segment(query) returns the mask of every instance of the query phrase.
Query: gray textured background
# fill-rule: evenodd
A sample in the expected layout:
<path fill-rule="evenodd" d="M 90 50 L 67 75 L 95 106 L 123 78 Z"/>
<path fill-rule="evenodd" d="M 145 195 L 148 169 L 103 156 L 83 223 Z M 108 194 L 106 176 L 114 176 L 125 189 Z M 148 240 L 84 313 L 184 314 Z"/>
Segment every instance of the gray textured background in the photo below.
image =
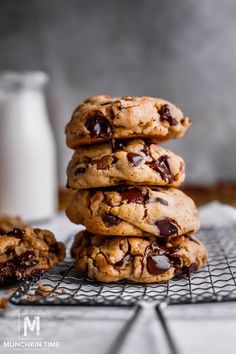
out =
<path fill-rule="evenodd" d="M 235 161 L 236 157 L 236 123 L 235 112 L 236 90 L 236 1 L 232 0 L 133 0 L 106 1 L 56 0 L 1 0 L 0 23 L 0 70 L 11 69 L 42 69 L 50 74 L 49 100 L 53 125 L 57 139 L 60 159 L 60 182 L 65 183 L 64 170 L 71 152 L 65 148 L 63 128 L 72 111 L 79 101 L 90 95 L 100 93 L 108 93 L 116 95 L 149 95 L 162 97 L 176 102 L 193 121 L 193 126 L 183 139 L 167 144 L 185 158 L 187 165 L 188 181 L 209 183 L 217 179 L 232 179 L 236 177 Z"/>

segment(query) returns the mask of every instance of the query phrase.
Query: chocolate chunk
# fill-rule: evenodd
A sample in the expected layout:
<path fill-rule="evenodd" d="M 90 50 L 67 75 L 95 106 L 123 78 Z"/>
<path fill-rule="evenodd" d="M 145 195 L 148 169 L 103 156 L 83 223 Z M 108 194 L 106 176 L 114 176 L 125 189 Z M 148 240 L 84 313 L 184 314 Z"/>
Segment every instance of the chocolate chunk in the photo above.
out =
<path fill-rule="evenodd" d="M 160 231 L 160 235 L 167 236 L 171 236 L 175 234 L 178 234 L 178 228 L 175 220 L 167 217 L 161 220 L 159 220 L 154 224 L 156 224 Z"/>
<path fill-rule="evenodd" d="M 146 145 L 145 144 L 141 150 L 141 152 L 143 152 L 147 157 L 149 154 L 149 147 Z"/>
<path fill-rule="evenodd" d="M 84 167 L 78 167 L 75 172 L 75 175 L 84 174 L 86 170 L 86 168 Z"/>
<path fill-rule="evenodd" d="M 26 268 L 31 267 L 38 263 L 34 251 L 27 251 L 25 252 L 19 256 L 14 256 L 12 259 L 5 262 L 0 263 L 0 283 L 4 282 L 6 277 L 7 278 L 16 278 L 16 270 L 17 270 L 20 275 L 17 276 L 20 279 L 24 278 L 23 274 Z"/>
<path fill-rule="evenodd" d="M 89 156 L 84 156 L 82 160 L 83 163 L 88 164 L 91 162 L 91 158 L 87 157 Z"/>
<path fill-rule="evenodd" d="M 115 156 L 113 156 L 112 159 L 112 164 L 111 162 L 112 165 L 117 163 L 119 159 Z"/>
<path fill-rule="evenodd" d="M 36 265 L 38 262 L 35 255 L 34 251 L 27 251 L 25 252 L 19 256 L 14 256 L 12 259 L 0 264 L 0 283 L 6 282 L 4 281 L 6 280 L 10 280 L 8 281 L 19 279 L 17 280 L 23 279 L 27 279 L 31 278 L 37 273 L 39 274 L 39 270 L 35 269 L 31 269 L 31 267 Z M 41 270 L 40 270 L 41 273 L 43 271 Z"/>
<path fill-rule="evenodd" d="M 8 248 L 5 252 L 5 253 L 7 256 L 12 258 L 14 256 L 15 252 L 14 247 L 12 247 Z"/>
<path fill-rule="evenodd" d="M 170 261 L 168 257 L 167 256 L 163 254 L 158 254 L 160 255 L 149 255 L 147 258 L 147 269 L 150 274 L 153 274 L 158 275 L 163 274 L 168 271 L 171 267 L 172 266 Z"/>
<path fill-rule="evenodd" d="M 164 205 L 168 206 L 168 202 L 162 198 L 158 197 L 156 197 L 156 201 L 163 205 Z"/>
<path fill-rule="evenodd" d="M 181 257 L 177 254 L 174 253 L 169 255 L 169 259 L 170 259 L 173 265 L 176 269 L 176 273 L 178 274 L 179 272 L 182 273 L 182 261 Z"/>
<path fill-rule="evenodd" d="M 25 280 L 26 279 L 30 279 L 28 278 L 35 277 L 37 278 L 44 272 L 46 271 L 44 269 L 36 268 L 37 269 L 33 269 L 29 272 L 31 273 L 26 274 L 23 279 Z"/>
<path fill-rule="evenodd" d="M 56 243 L 50 245 L 49 250 L 49 252 L 51 252 L 55 254 L 61 253 L 60 252 L 61 248 L 59 243 L 58 242 L 54 242 Z"/>
<path fill-rule="evenodd" d="M 196 272 L 198 270 L 198 266 L 196 262 L 192 263 L 189 267 L 189 273 Z"/>
<path fill-rule="evenodd" d="M 20 268 L 24 268 L 23 269 L 34 265 L 38 263 L 37 262 L 36 256 L 34 251 L 27 251 L 23 253 L 23 254 L 18 257 L 17 256 L 15 261 Z"/>
<path fill-rule="evenodd" d="M 14 276 L 14 272 L 15 270 L 14 265 L 12 260 L 10 260 L 6 262 L 1 262 L 0 265 L 0 283 L 2 283 L 4 282 L 6 278 L 12 278 Z"/>
<path fill-rule="evenodd" d="M 177 275 L 188 274 L 186 275 L 190 276 L 190 273 L 195 272 L 198 270 L 198 266 L 196 262 L 194 262 L 188 266 L 186 266 L 179 270 L 178 272 L 178 269 L 176 273 Z"/>
<path fill-rule="evenodd" d="M 90 136 L 93 138 L 110 138 L 112 135 L 112 130 L 111 125 L 108 119 L 101 112 L 97 110 L 92 112 L 87 115 L 87 118 L 85 124 L 86 128 L 90 131 Z"/>
<path fill-rule="evenodd" d="M 169 165 L 168 160 L 169 157 L 166 155 L 162 155 L 154 162 L 148 163 L 149 167 L 153 169 L 159 173 L 164 181 L 168 183 L 174 182 L 173 181 L 174 179 L 172 174 L 171 173 Z"/>
<path fill-rule="evenodd" d="M 14 229 L 8 232 L 7 231 L 7 236 L 11 236 L 14 237 L 22 239 L 21 238 L 23 237 L 24 233 L 21 229 L 17 228 L 14 228 Z"/>
<path fill-rule="evenodd" d="M 135 153 L 129 152 L 127 155 L 128 160 L 132 165 L 132 166 L 136 167 L 142 162 L 143 158 L 141 155 Z"/>
<path fill-rule="evenodd" d="M 19 280 L 26 280 L 30 279 L 33 280 L 37 280 L 39 277 L 45 270 L 41 269 L 33 268 L 35 269 L 28 268 L 24 268 L 26 269 L 20 269 L 18 273 L 17 278 Z"/>
<path fill-rule="evenodd" d="M 102 215 L 102 219 L 105 225 L 109 227 L 110 226 L 116 226 L 120 224 L 121 220 L 121 219 L 108 213 L 106 213 Z"/>
<path fill-rule="evenodd" d="M 167 237 L 158 237 L 157 244 L 158 242 L 158 247 L 164 251 L 165 251 L 166 254 L 170 255 L 176 252 L 180 249 L 178 244 L 171 244 L 171 240 L 170 242 Z M 155 251 L 155 249 L 152 244 L 151 246 L 153 251 L 154 253 Z"/>
<path fill-rule="evenodd" d="M 165 121 L 165 120 L 169 122 L 170 126 L 175 126 L 179 123 L 178 122 L 176 119 L 171 116 L 170 111 L 170 110 L 167 104 L 163 105 L 158 111 L 158 112 L 160 116 L 160 120 Z"/>
<path fill-rule="evenodd" d="M 132 258 L 133 257 L 129 254 L 126 254 L 121 260 L 115 263 L 115 266 L 123 266 L 121 265 L 126 264 L 130 262 Z"/>
<path fill-rule="evenodd" d="M 100 106 L 109 105 L 107 104 L 111 104 L 115 101 L 114 100 L 110 100 L 105 102 L 104 102 L 100 104 Z"/>
<path fill-rule="evenodd" d="M 6 235 L 6 231 L 5 231 L 2 229 L 0 229 L 0 235 Z"/>
<path fill-rule="evenodd" d="M 149 193 L 144 194 L 137 188 L 130 188 L 132 189 L 128 189 L 125 191 L 121 192 L 121 200 L 126 202 L 129 203 L 145 204 L 145 202 L 147 202 L 149 198 Z"/>
<path fill-rule="evenodd" d="M 146 249 L 146 254 L 156 255 L 157 254 L 164 254 L 169 255 L 178 250 L 179 250 L 179 247 L 175 245 L 175 246 L 173 245 L 169 247 L 167 246 L 168 240 L 166 237 L 160 238 L 162 237 L 158 237 L 156 243 L 151 243 Z"/>
<path fill-rule="evenodd" d="M 126 143 L 124 140 L 118 140 L 110 139 L 111 144 L 112 148 L 113 153 L 114 152 L 118 151 L 123 150 L 124 147 Z"/>

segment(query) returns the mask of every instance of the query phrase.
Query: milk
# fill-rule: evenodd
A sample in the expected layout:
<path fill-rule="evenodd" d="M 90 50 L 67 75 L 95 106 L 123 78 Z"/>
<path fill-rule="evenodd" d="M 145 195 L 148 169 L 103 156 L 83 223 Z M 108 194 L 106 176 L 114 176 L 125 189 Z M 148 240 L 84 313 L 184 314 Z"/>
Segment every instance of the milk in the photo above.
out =
<path fill-rule="evenodd" d="M 57 201 L 56 164 L 56 150 L 52 130 L 49 121 L 43 88 L 47 81 L 47 75 L 41 72 L 29 72 L 25 73 L 3 73 L 0 77 L 0 213 L 18 215 L 30 222 L 44 220 L 52 217 L 56 211 Z"/>

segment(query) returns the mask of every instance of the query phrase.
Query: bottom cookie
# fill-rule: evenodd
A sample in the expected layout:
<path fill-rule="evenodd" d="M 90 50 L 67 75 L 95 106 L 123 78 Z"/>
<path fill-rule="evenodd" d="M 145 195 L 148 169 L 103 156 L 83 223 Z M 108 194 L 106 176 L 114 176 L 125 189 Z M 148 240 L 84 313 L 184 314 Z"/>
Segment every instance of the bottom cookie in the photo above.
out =
<path fill-rule="evenodd" d="M 28 226 L 21 228 L 15 228 L 9 231 L 1 231 L 0 238 L 0 284 L 17 280 L 28 279 L 50 268 L 65 258 L 65 248 L 63 242 L 58 242 L 50 231 L 33 228 Z M 4 228 L 8 230 L 8 226 Z"/>
<path fill-rule="evenodd" d="M 204 245 L 195 237 L 191 235 L 185 235 L 174 237 L 168 237 L 162 238 L 158 237 L 110 237 L 94 235 L 86 231 L 82 231 L 76 235 L 71 250 L 72 257 L 75 257 L 75 265 L 78 270 L 85 273 L 89 278 L 104 282 L 112 282 L 124 279 L 142 283 L 160 282 L 169 280 L 174 277 L 183 273 L 196 271 L 206 263 L 208 258 L 208 254 Z"/>

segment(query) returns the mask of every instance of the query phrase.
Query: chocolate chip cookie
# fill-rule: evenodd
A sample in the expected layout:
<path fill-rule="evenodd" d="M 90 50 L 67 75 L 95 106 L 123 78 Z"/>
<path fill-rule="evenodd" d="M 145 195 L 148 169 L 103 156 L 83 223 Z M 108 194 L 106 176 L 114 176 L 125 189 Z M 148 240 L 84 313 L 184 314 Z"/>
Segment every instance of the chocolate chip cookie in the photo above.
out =
<path fill-rule="evenodd" d="M 86 231 L 82 231 L 76 236 L 71 250 L 72 254 L 75 258 L 75 265 L 78 270 L 85 273 L 90 278 L 105 282 L 112 282 L 124 279 L 142 283 L 162 282 L 170 279 L 183 273 L 187 273 L 195 271 L 202 267 L 207 262 L 208 254 L 204 246 L 196 237 L 189 235 L 184 235 L 176 237 L 159 238 L 155 237 L 137 238 L 139 237 L 109 237 L 98 235 L 93 235 Z"/>
<path fill-rule="evenodd" d="M 0 236 L 0 284 L 11 281 L 26 279 L 28 279 L 50 268 L 62 260 L 65 256 L 65 248 L 63 242 L 57 242 L 54 236 L 50 231 L 33 228 L 27 226 L 23 228 L 14 228 L 7 232 L 2 232 Z"/>
<path fill-rule="evenodd" d="M 193 201 L 180 190 L 173 188 L 139 186 L 131 187 L 116 187 L 115 189 L 85 190 L 77 191 L 72 198 L 70 203 L 67 208 L 67 215 L 72 222 L 85 225 L 88 231 L 97 234 L 119 236 L 145 236 L 149 234 L 157 236 L 175 236 L 197 231 L 200 226 L 199 214 Z"/>
<path fill-rule="evenodd" d="M 67 170 L 68 180 L 68 186 L 75 189 L 84 189 L 128 184 L 169 186 L 179 186 L 185 177 L 185 165 L 183 159 L 167 149 L 156 144 L 142 140 L 135 139 L 131 140 L 115 141 L 113 145 L 108 143 L 87 146 L 78 148 L 75 152 L 70 162 Z"/>
<path fill-rule="evenodd" d="M 181 110 L 171 103 L 162 99 L 149 97 L 113 97 L 106 95 L 92 96 L 80 104 L 73 114 L 71 120 L 66 127 L 67 145 L 72 148 L 87 144 L 91 144 L 111 139 L 140 138 L 153 138 L 157 142 L 168 140 L 172 138 L 177 138 L 183 136 L 191 124 L 190 119 L 184 116 Z"/>

